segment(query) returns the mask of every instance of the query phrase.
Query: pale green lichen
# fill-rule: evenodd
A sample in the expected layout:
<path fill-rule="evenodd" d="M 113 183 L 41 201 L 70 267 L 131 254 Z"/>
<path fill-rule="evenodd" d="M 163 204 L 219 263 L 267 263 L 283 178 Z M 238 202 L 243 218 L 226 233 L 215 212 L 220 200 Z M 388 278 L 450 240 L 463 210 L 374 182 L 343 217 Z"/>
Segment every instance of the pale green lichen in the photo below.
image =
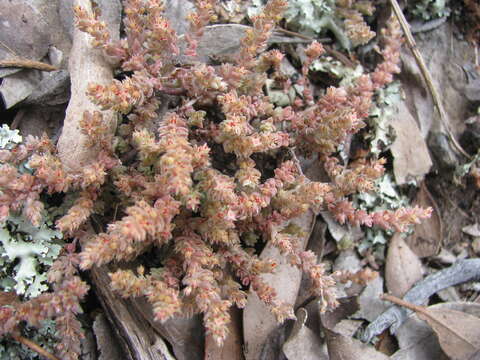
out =
<path fill-rule="evenodd" d="M 448 6 L 448 0 L 422 0 L 413 2 L 408 8 L 409 12 L 415 17 L 420 18 L 424 20 L 429 20 L 446 16 L 449 16 L 451 10 Z"/>
<path fill-rule="evenodd" d="M 48 289 L 46 274 L 48 268 L 58 256 L 61 249 L 61 243 L 62 233 L 53 229 L 52 223 L 45 214 L 44 219 L 39 227 L 35 227 L 23 216 L 12 215 L 6 221 L 0 222 L 0 291 L 14 291 L 19 295 L 27 297 L 35 297 Z M 22 139 L 17 130 L 11 130 L 5 123 L 0 129 L 0 149 L 13 149 Z M 21 164 L 22 171 L 27 169 Z"/>
<path fill-rule="evenodd" d="M 17 130 L 11 130 L 8 125 L 5 124 L 4 123 L 0 129 L 0 149 L 10 149 L 14 147 L 14 146 L 22 141 L 22 137 L 19 135 L 19 131 Z"/>
<path fill-rule="evenodd" d="M 377 91 L 377 98 L 370 112 L 370 116 L 368 120 L 370 127 L 370 131 L 366 138 L 370 143 L 371 152 L 377 155 L 387 150 L 393 142 L 394 138 L 394 130 L 389 123 L 394 117 L 397 112 L 397 104 L 402 100 L 401 89 L 401 84 L 399 81 L 395 81 L 386 87 Z"/>
<path fill-rule="evenodd" d="M 58 256 L 61 249 L 60 241 L 62 234 L 58 231 L 52 229 L 45 223 L 38 227 L 34 227 L 28 220 L 20 216 L 10 216 L 0 229 L 0 264 L 1 268 L 0 273 L 0 286 L 3 291 L 15 291 L 18 295 L 22 295 L 28 297 L 33 297 L 37 296 L 48 289 L 46 271 L 48 268 Z"/>

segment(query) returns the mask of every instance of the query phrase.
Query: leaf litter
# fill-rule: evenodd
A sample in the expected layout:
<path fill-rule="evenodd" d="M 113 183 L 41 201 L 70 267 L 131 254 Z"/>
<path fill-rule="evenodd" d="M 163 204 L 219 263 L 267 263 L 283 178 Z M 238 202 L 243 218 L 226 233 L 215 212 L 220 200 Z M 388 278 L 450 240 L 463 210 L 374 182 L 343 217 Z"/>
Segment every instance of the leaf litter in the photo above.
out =
<path fill-rule="evenodd" d="M 436 306 L 428 307 L 418 306 L 407 302 L 390 295 L 384 295 L 383 298 L 414 311 L 418 317 L 429 325 L 435 334 L 443 351 L 452 359 L 459 360 L 466 360 L 478 358 L 480 354 L 480 318 L 462 311 L 447 308 L 446 306 Z"/>
<path fill-rule="evenodd" d="M 391 117 L 391 121 L 376 125 L 376 132 L 371 140 L 382 154 L 390 146 L 394 164 L 395 184 L 406 183 L 411 179 L 424 177 L 432 165 L 424 139 L 425 129 L 431 126 L 433 120 L 413 111 L 411 98 L 400 105 L 405 108 L 400 112 L 408 121 L 398 122 L 399 116 L 389 107 L 374 111 L 376 118 Z M 301 307 L 297 312 L 297 319 L 283 346 L 283 353 L 289 359 L 327 359 L 325 344 L 328 348 L 330 359 L 386 359 L 386 356 L 352 338 L 362 321 L 347 319 L 354 314 L 342 315 L 334 325 L 329 324 L 322 315 L 322 329 L 310 329 L 307 325 L 308 313 Z M 441 214 L 436 211 L 432 220 L 416 227 L 414 233 L 407 240 L 408 246 L 396 234 L 390 242 L 386 262 L 385 282 L 389 291 L 399 296 L 403 295 L 414 282 L 422 278 L 421 263 L 417 256 L 427 258 L 437 254 L 443 237 Z M 421 310 L 418 316 L 423 316 L 432 327 L 446 353 L 453 354 L 451 358 L 468 359 L 478 355 L 478 342 L 463 330 L 472 328 L 470 332 L 478 338 L 478 317 L 456 310 L 436 310 L 429 307 Z M 232 48 L 232 39 L 241 39 L 247 26 L 236 24 L 214 25 L 206 31 L 206 41 L 200 44 L 199 52 L 209 60 L 224 56 L 232 56 L 232 49 L 238 47 L 236 42 Z M 251 349 L 254 341 L 260 345 L 246 357 L 253 359 L 261 354 L 261 348 L 275 327 L 265 320 L 270 313 L 252 304 L 255 309 L 245 310 L 244 321 L 246 347 Z M 378 296 L 384 290 L 383 279 L 379 277 L 364 289 L 357 301 L 364 305 L 354 311 L 358 317 L 373 321 L 385 306 Z M 361 229 L 352 234 L 352 229 L 327 221 L 330 232 L 338 243 L 349 236 L 355 244 L 365 235 Z M 288 293 L 289 301 L 294 302 L 300 286 L 300 279 L 286 280 L 285 272 L 280 271 L 276 291 Z M 238 349 L 242 346 L 237 342 L 221 353 L 213 349 L 206 338 L 206 349 L 211 348 L 210 359 L 241 359 Z M 20 48 L 15 47 L 16 52 L 33 59 L 41 59 L 47 54 L 48 48 L 43 38 L 35 42 L 34 53 L 24 54 Z M 23 98 L 11 97 L 7 102 L 12 106 L 33 92 L 38 84 L 27 79 L 25 89 L 19 92 Z M 423 185 L 415 202 L 421 206 L 432 206 L 433 197 Z M 326 71 L 341 78 L 344 70 L 337 63 L 335 68 L 330 65 L 315 63 L 316 71 Z M 180 18 L 191 4 L 184 5 L 180 2 L 168 1 L 176 18 Z M 421 111 L 432 112 L 428 98 L 417 96 L 413 101 Z M 385 103 L 401 101 L 398 87 L 385 96 Z M 388 184 L 382 183 L 386 197 L 395 198 L 398 194 L 395 189 L 391 192 Z M 274 40 L 278 44 L 299 41 L 278 35 Z M 304 6 L 329 2 L 301 0 L 294 3 Z M 436 68 L 446 63 L 454 63 L 449 58 L 433 62 Z M 411 359 L 397 355 L 406 349 L 402 347 L 392 359 Z M 425 351 L 433 357 L 436 351 L 433 345 Z M 297 15 L 293 10 L 290 15 L 291 22 Z M 20 89 L 21 81 L 11 88 Z M 254 5 L 261 6 L 261 1 L 253 1 Z M 327 342 L 322 343 L 322 330 Z M 407 95 L 413 91 L 411 85 L 407 90 Z M 462 102 L 451 111 L 466 104 Z M 289 265 L 283 264 L 284 268 L 289 272 Z M 13 76 L 3 84 L 14 80 Z M 449 92 L 449 98 L 457 98 Z M 397 129 L 395 138 L 392 128 Z M 179 21 L 179 27 L 184 26 L 183 22 Z M 39 32 L 36 37 L 45 36 Z M 386 244 L 388 235 L 382 241 Z M 345 41 L 344 47 L 351 46 Z M 309 19 L 312 23 L 319 19 Z M 429 42 L 424 40 L 422 47 Z M 24 74 L 20 78 L 29 76 Z"/>

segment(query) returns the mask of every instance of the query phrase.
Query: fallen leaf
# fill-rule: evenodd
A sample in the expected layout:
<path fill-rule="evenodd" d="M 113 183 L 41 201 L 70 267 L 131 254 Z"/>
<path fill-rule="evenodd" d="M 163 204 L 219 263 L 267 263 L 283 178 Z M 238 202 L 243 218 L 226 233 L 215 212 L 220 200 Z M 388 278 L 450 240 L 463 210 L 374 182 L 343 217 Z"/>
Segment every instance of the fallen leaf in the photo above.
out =
<path fill-rule="evenodd" d="M 247 304 L 243 312 L 243 324 L 245 347 L 245 358 L 248 360 L 258 360 L 269 334 L 279 326 L 274 315 L 270 311 L 268 307 L 262 302 L 254 292 L 250 292 Z M 259 257 L 263 259 L 273 259 L 277 264 L 276 271 L 272 274 L 266 274 L 262 275 L 262 279 L 268 284 L 275 289 L 279 301 L 293 305 L 298 294 L 302 276 L 301 270 L 290 265 L 285 257 L 279 251 L 276 247 L 271 244 L 267 244 Z M 311 210 L 291 221 L 302 228 L 306 234 L 301 241 L 300 248 L 305 248 L 315 220 L 315 215 Z"/>
<path fill-rule="evenodd" d="M 463 232 L 473 237 L 480 237 L 480 226 L 478 223 L 474 223 L 476 224 L 469 225 L 462 228 L 462 232 Z"/>
<path fill-rule="evenodd" d="M 390 241 L 387 256 L 385 274 L 386 286 L 390 293 L 397 297 L 402 297 L 415 283 L 423 278 L 423 273 L 422 264 L 418 257 L 408 246 L 405 242 L 400 233 L 396 233 Z"/>
<path fill-rule="evenodd" d="M 364 236 L 364 234 L 359 227 L 354 227 L 346 225 L 340 225 L 333 217 L 329 212 L 325 211 L 321 211 L 320 213 L 327 224 L 330 233 L 337 243 L 346 243 L 346 245 L 350 245 L 356 242 Z"/>
<path fill-rule="evenodd" d="M 141 318 L 152 327 L 154 328 L 157 333 L 171 345 L 174 355 L 177 360 L 199 360 L 204 359 L 203 355 L 205 342 L 204 335 L 204 329 L 201 316 L 197 315 L 190 317 L 179 317 L 171 318 L 166 321 L 162 322 L 155 321 L 151 304 L 145 298 L 139 297 L 139 298 L 130 299 L 134 309 Z"/>
<path fill-rule="evenodd" d="M 422 220 L 422 222 L 414 227 L 414 233 L 405 240 L 411 250 L 421 258 L 426 257 L 433 256 L 438 253 L 443 237 L 443 223 L 441 219 L 441 214 L 435 201 L 423 181 L 420 188 L 413 205 L 419 206 L 423 208 L 433 207 L 433 211 L 430 218 Z"/>
<path fill-rule="evenodd" d="M 329 356 L 330 360 L 387 360 L 389 357 L 377 351 L 372 347 L 363 343 L 356 339 L 338 334 L 328 329 L 324 329 L 326 336 Z"/>
<path fill-rule="evenodd" d="M 343 250 L 340 254 L 335 260 L 333 267 L 333 272 L 341 271 L 345 271 L 354 274 L 362 269 L 361 262 L 358 256 L 354 250 L 350 249 L 348 250 Z M 345 297 L 350 296 L 357 295 L 363 290 L 363 286 L 349 280 L 347 283 L 338 282 L 337 285 L 338 297 Z"/>
<path fill-rule="evenodd" d="M 397 338 L 400 349 L 391 358 L 395 360 L 429 360 L 433 359 L 444 360 L 448 360 L 448 358 L 443 352 L 434 331 L 424 321 L 420 320 L 416 314 L 412 313 L 404 324 L 399 328 L 395 334 Z M 430 308 L 457 310 L 480 318 L 480 304 L 461 302 L 450 302 L 433 305 Z"/>
<path fill-rule="evenodd" d="M 359 307 L 358 300 L 356 297 L 338 299 L 340 303 L 337 308 L 329 312 L 321 314 L 321 328 L 325 335 L 328 349 L 329 359 L 334 360 L 386 360 L 388 357 L 378 352 L 371 346 L 365 344 L 353 338 L 353 333 L 345 327 L 344 322 L 346 319 L 357 311 Z"/>
<path fill-rule="evenodd" d="M 390 334 L 388 330 L 386 330 L 378 336 L 378 341 L 375 345 L 376 350 L 386 355 L 391 356 L 398 348 L 398 347 L 395 340 L 393 335 Z"/>
<path fill-rule="evenodd" d="M 321 324 L 323 328 L 334 330 L 336 325 L 345 319 L 357 312 L 359 308 L 358 298 L 356 297 L 338 298 L 339 304 L 335 309 L 327 312 L 320 313 Z"/>
<path fill-rule="evenodd" d="M 310 239 L 307 246 L 307 250 L 313 251 L 318 257 L 318 261 L 321 261 L 323 257 L 327 227 L 327 225 L 317 217 L 314 227 L 311 234 Z M 309 288 L 310 280 L 307 275 L 303 274 L 299 291 L 295 304 L 294 308 L 296 309 L 300 307 L 305 305 L 311 297 L 310 286 Z"/>
<path fill-rule="evenodd" d="M 428 173 L 432 165 L 432 161 L 430 157 L 427 145 L 415 120 L 409 111 L 405 102 L 401 102 L 398 106 L 398 113 L 395 119 L 390 121 L 390 125 L 394 128 L 396 136 L 395 140 L 391 146 L 390 149 L 394 159 L 393 164 L 393 169 L 396 181 L 398 185 L 406 184 L 409 181 L 421 178 Z"/>
<path fill-rule="evenodd" d="M 95 318 L 93 325 L 93 331 L 95 335 L 96 342 L 99 353 L 99 360 L 113 360 L 121 358 L 121 348 L 108 320 L 104 314 L 100 312 Z"/>
<path fill-rule="evenodd" d="M 243 360 L 242 344 L 241 321 L 241 317 L 240 310 L 232 307 L 229 311 L 231 320 L 228 325 L 228 334 L 222 346 L 218 346 L 212 336 L 208 334 L 205 337 L 205 360 Z"/>
<path fill-rule="evenodd" d="M 480 318 L 461 311 L 443 308 L 417 306 L 390 295 L 384 295 L 383 298 L 414 311 L 420 319 L 424 320 L 432 329 L 438 338 L 442 350 L 451 358 L 457 360 L 465 360 L 472 359 L 480 350 Z"/>
<path fill-rule="evenodd" d="M 283 351 L 288 360 L 328 360 L 328 354 L 323 353 L 322 346 L 319 336 L 305 325 L 308 315 L 307 311 L 303 308 L 299 308 L 296 313 L 297 319 L 289 337 L 283 346 Z"/>
<path fill-rule="evenodd" d="M 379 276 L 376 278 L 367 285 L 359 297 L 360 308 L 352 317 L 356 319 L 365 319 L 371 322 L 375 319 L 381 314 L 389 307 L 388 303 L 380 299 L 380 295 L 382 295 L 384 291 L 383 288 L 383 278 Z"/>
<path fill-rule="evenodd" d="M 471 46 L 467 41 L 459 39 L 455 41 L 450 41 L 455 35 L 456 30 L 452 23 L 446 22 L 435 30 L 418 34 L 415 39 L 417 48 L 422 54 L 433 79 L 433 82 L 437 89 L 441 89 L 442 102 L 449 105 L 445 107 L 449 121 L 448 125 L 456 137 L 465 130 L 466 109 L 468 108 L 469 101 L 465 95 L 465 86 L 467 82 L 462 65 L 469 61 L 464 56 L 471 51 Z M 438 124 L 438 115 L 434 109 L 430 94 L 427 90 L 414 57 L 408 48 L 404 47 L 401 57 L 403 65 L 401 74 L 402 86 L 406 95 L 406 102 L 411 113 L 420 127 L 425 139 L 434 124 Z M 415 158 L 411 165 L 417 160 Z M 401 118 L 397 116 L 396 120 Z"/>

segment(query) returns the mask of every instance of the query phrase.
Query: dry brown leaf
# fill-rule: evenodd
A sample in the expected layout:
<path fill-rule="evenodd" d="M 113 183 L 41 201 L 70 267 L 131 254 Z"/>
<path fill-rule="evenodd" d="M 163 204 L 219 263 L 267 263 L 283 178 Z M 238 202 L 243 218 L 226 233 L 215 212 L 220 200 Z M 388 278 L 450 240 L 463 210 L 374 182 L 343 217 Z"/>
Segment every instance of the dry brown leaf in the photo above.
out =
<path fill-rule="evenodd" d="M 409 111 L 404 101 L 398 105 L 398 113 L 394 120 L 389 123 L 395 130 L 396 138 L 390 149 L 394 159 L 393 164 L 395 177 L 397 184 L 402 185 L 413 179 L 421 178 L 428 173 L 432 165 L 432 161 L 430 157 L 428 148 L 423 138 L 420 130 L 415 120 Z"/>
<path fill-rule="evenodd" d="M 322 344 L 318 335 L 306 326 L 305 325 L 308 315 L 307 311 L 303 308 L 299 308 L 296 313 L 297 319 L 289 337 L 283 346 L 283 351 L 288 360 L 328 360 L 328 355 L 322 352 Z"/>
<path fill-rule="evenodd" d="M 381 300 L 379 297 L 384 291 L 384 279 L 379 276 L 369 283 L 367 285 L 358 298 L 358 301 L 360 305 L 360 308 L 352 317 L 356 319 L 365 319 L 371 322 L 375 319 L 386 310 L 390 305 L 386 302 Z"/>
<path fill-rule="evenodd" d="M 372 347 L 363 343 L 356 339 L 338 334 L 330 330 L 325 329 L 329 356 L 330 360 L 387 360 L 389 357 L 377 351 Z"/>
<path fill-rule="evenodd" d="M 376 350 L 386 355 L 390 356 L 395 353 L 395 352 L 398 348 L 398 346 L 395 340 L 393 335 L 390 334 L 388 330 L 386 330 L 378 336 L 378 341 L 375 345 Z"/>
<path fill-rule="evenodd" d="M 416 314 L 412 313 L 399 329 L 395 333 L 400 349 L 392 356 L 392 360 L 448 360 L 449 358 L 445 355 L 440 346 L 438 339 L 433 331 L 426 322 L 420 320 Z M 463 302 L 447 302 L 433 305 L 430 308 L 457 310 L 480 318 L 480 304 Z"/>
<path fill-rule="evenodd" d="M 251 292 L 248 297 L 248 301 L 243 313 L 243 326 L 245 346 L 245 358 L 248 360 L 259 360 L 264 345 L 270 333 L 279 325 L 267 306 L 262 302 L 254 292 Z M 302 276 L 302 272 L 296 267 L 291 266 L 283 255 L 279 251 L 276 247 L 271 244 L 267 244 L 265 248 L 261 253 L 260 258 L 264 259 L 268 258 L 274 260 L 277 264 L 275 273 L 262 275 L 262 279 L 268 284 L 276 290 L 278 300 L 293 305 L 298 294 Z M 297 225 L 306 233 L 302 240 L 301 248 L 305 248 L 315 221 L 315 215 L 311 210 L 292 220 Z"/>
<path fill-rule="evenodd" d="M 449 309 L 418 306 L 389 295 L 384 295 L 383 298 L 416 312 L 417 316 L 429 324 L 437 336 L 443 351 L 452 359 L 459 360 L 464 360 L 475 359 L 475 357 L 480 351 L 480 318 L 463 312 Z"/>
<path fill-rule="evenodd" d="M 331 311 L 325 312 L 323 313 L 319 310 L 321 323 L 322 328 L 326 328 L 336 332 L 341 333 L 337 327 L 341 322 L 358 311 L 359 307 L 358 298 L 356 297 L 348 297 L 344 298 L 339 298 L 339 306 Z"/>
<path fill-rule="evenodd" d="M 418 257 L 408 246 L 405 242 L 400 233 L 396 233 L 390 241 L 386 262 L 385 278 L 388 291 L 396 297 L 402 297 L 415 283 L 423 278 L 423 273 L 422 264 Z"/>
<path fill-rule="evenodd" d="M 422 33 L 415 38 L 416 46 L 421 53 L 433 78 L 434 85 L 441 90 L 443 104 L 448 104 L 445 109 L 448 115 L 449 126 L 456 137 L 464 131 L 466 114 L 469 101 L 465 95 L 465 87 L 467 80 L 462 66 L 469 61 L 464 55 L 472 51 L 471 46 L 468 42 L 458 39 L 451 41 L 456 31 L 455 26 L 449 22 L 445 22 L 443 25 L 432 31 Z M 402 86 L 406 94 L 406 102 L 412 115 L 420 125 L 424 138 L 433 127 L 438 127 L 437 113 L 434 109 L 430 94 L 426 89 L 424 82 L 413 56 L 408 48 L 404 47 L 401 55 L 403 64 L 401 76 Z"/>
<path fill-rule="evenodd" d="M 241 321 L 241 317 L 240 310 L 232 307 L 229 311 L 231 319 L 231 321 L 228 325 L 228 335 L 222 346 L 218 346 L 212 336 L 207 334 L 205 337 L 205 360 L 243 360 L 242 344 Z"/>
<path fill-rule="evenodd" d="M 95 318 L 93 324 L 92 329 L 95 335 L 96 344 L 99 354 L 98 360 L 115 360 L 121 358 L 122 354 L 121 347 L 107 318 L 104 313 L 99 313 Z"/>
<path fill-rule="evenodd" d="M 443 223 L 440 216 L 441 215 L 438 206 L 424 183 L 422 183 L 418 193 L 414 202 L 414 204 L 424 208 L 431 207 L 434 209 L 430 218 L 422 220 L 421 224 L 415 225 L 414 233 L 405 240 L 411 250 L 421 258 L 436 255 L 438 251 L 443 238 Z"/>
<path fill-rule="evenodd" d="M 345 334 L 345 329 L 342 323 L 348 317 L 357 312 L 359 306 L 357 297 L 340 298 L 340 305 L 335 309 L 330 312 L 323 313 L 320 317 L 322 329 L 325 334 L 327 343 L 329 358 L 331 360 L 386 360 L 388 357 L 378 352 L 371 346 L 365 344 L 353 338 L 351 333 Z"/>

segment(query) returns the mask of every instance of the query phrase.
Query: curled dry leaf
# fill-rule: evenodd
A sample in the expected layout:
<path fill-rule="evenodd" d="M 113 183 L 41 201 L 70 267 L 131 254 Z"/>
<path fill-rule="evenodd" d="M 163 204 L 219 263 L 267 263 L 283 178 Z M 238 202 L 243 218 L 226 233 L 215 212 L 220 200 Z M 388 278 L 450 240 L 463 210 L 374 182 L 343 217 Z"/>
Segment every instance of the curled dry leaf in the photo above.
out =
<path fill-rule="evenodd" d="M 328 360 L 327 354 L 323 353 L 322 346 L 319 336 L 305 325 L 308 314 L 304 308 L 299 308 L 296 313 L 297 319 L 289 337 L 283 347 L 283 351 L 288 360 Z"/>
<path fill-rule="evenodd" d="M 416 314 L 412 313 L 402 326 L 397 330 L 396 335 L 400 349 L 392 357 L 393 360 L 429 360 L 433 359 L 444 360 L 448 360 L 448 358 L 444 353 L 441 348 L 437 338 L 433 330 L 424 321 L 420 320 Z M 442 303 L 430 306 L 433 308 L 455 310 L 467 313 L 474 316 L 480 317 L 480 304 L 461 302 L 451 302 L 447 303 Z"/>
<path fill-rule="evenodd" d="M 423 138 L 420 130 L 414 118 L 406 106 L 405 101 L 398 106 L 398 116 L 395 117 L 395 121 L 391 121 L 391 125 L 395 130 L 396 138 L 390 149 L 394 158 L 393 164 L 395 177 L 397 184 L 401 185 L 406 183 L 412 179 L 421 178 L 428 173 L 432 164 L 427 145 Z"/>
<path fill-rule="evenodd" d="M 258 297 L 255 292 L 251 292 L 248 297 L 248 301 L 243 313 L 243 326 L 245 346 L 245 358 L 248 360 L 255 360 L 259 359 L 264 345 L 270 333 L 279 325 L 276 320 L 275 316 L 270 312 L 268 308 Z M 261 253 L 260 258 L 264 259 L 268 258 L 274 260 L 277 264 L 275 273 L 262 275 L 262 279 L 276 291 L 278 300 L 293 305 L 298 294 L 302 276 L 302 272 L 296 267 L 291 266 L 286 259 L 275 246 L 269 243 Z M 293 220 L 306 234 L 302 239 L 301 247 L 305 248 L 315 221 L 315 214 L 311 211 L 309 211 Z"/>
<path fill-rule="evenodd" d="M 383 292 L 383 279 L 379 276 L 369 283 L 365 288 L 359 297 L 360 308 L 353 316 L 353 318 L 358 319 L 365 319 L 369 321 L 372 321 L 380 315 L 384 311 L 388 308 L 388 303 L 381 300 L 379 297 Z"/>
<path fill-rule="evenodd" d="M 349 320 L 347 318 L 359 310 L 358 298 L 353 296 L 339 299 L 339 306 L 331 311 L 323 313 L 320 310 L 321 329 L 329 329 L 339 334 L 349 337 L 353 336 L 358 327 L 361 323 L 361 321 Z"/>
<path fill-rule="evenodd" d="M 434 211 L 432 213 L 430 218 L 423 220 L 421 224 L 415 225 L 414 229 L 414 233 L 405 240 L 411 250 L 421 258 L 436 255 L 438 251 L 443 238 L 443 223 L 440 216 L 440 212 L 438 206 L 424 183 L 422 183 L 413 205 L 417 205 L 423 208 L 431 207 Z"/>
<path fill-rule="evenodd" d="M 110 325 L 106 317 L 103 313 L 99 313 L 96 317 L 93 324 L 93 330 L 99 354 L 99 360 L 113 360 L 121 358 L 121 348 Z"/>
<path fill-rule="evenodd" d="M 329 357 L 330 360 L 385 360 L 389 358 L 378 352 L 371 346 L 363 344 L 358 340 L 354 339 L 350 333 L 345 335 L 343 323 L 347 317 L 351 315 L 357 311 L 359 306 L 356 297 L 340 299 L 340 304 L 337 308 L 330 312 L 325 313 L 321 315 L 321 321 L 322 329 L 325 333 Z"/>
<path fill-rule="evenodd" d="M 402 297 L 415 283 L 423 278 L 423 273 L 422 264 L 418 257 L 408 246 L 403 239 L 400 233 L 396 233 L 391 240 L 389 245 L 386 263 L 385 278 L 388 291 L 396 297 Z"/>
<path fill-rule="evenodd" d="M 329 356 L 330 360 L 387 360 L 389 357 L 377 351 L 372 347 L 363 343 L 356 339 L 338 334 L 330 330 L 325 329 Z"/>
<path fill-rule="evenodd" d="M 460 311 L 445 308 L 427 307 L 418 306 L 389 295 L 384 295 L 383 298 L 416 312 L 417 316 L 428 324 L 436 334 L 442 349 L 451 359 L 460 360 L 468 360 L 477 358 L 480 353 L 480 318 Z"/>

